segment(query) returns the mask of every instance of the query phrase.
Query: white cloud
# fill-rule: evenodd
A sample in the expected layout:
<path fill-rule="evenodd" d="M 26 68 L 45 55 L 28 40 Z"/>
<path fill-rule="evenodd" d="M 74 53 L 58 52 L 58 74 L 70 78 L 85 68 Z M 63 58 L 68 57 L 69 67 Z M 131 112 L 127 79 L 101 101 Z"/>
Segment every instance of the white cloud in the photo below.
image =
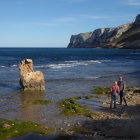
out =
<path fill-rule="evenodd" d="M 57 26 L 59 24 L 53 23 L 49 22 L 51 23 L 47 22 L 36 22 L 32 23 L 32 24 L 40 26 Z"/>
<path fill-rule="evenodd" d="M 108 16 L 104 16 L 92 15 L 83 15 L 82 14 L 83 18 L 92 19 L 107 19 L 112 18 Z"/>
<path fill-rule="evenodd" d="M 76 23 L 82 22 L 86 20 L 100 20 L 104 19 L 109 20 L 116 18 L 116 17 L 101 15 L 103 16 L 97 15 L 88 15 L 84 14 L 86 15 L 77 15 L 74 17 L 67 17 L 57 18 L 43 22 L 27 22 L 23 24 L 27 24 L 41 26 L 57 26 L 64 25 L 68 25 Z"/>
<path fill-rule="evenodd" d="M 59 18 L 54 20 L 54 21 L 59 22 L 72 22 L 77 20 L 73 17 L 68 17 L 66 18 Z"/>
<path fill-rule="evenodd" d="M 140 6 L 140 0 L 123 0 L 125 1 L 120 1 L 119 4 L 127 5 L 132 6 Z"/>
<path fill-rule="evenodd" d="M 116 15 L 113 16 L 109 15 L 94 15 L 90 14 L 88 15 L 85 14 L 81 15 L 76 15 L 72 17 L 67 17 L 55 18 L 51 20 L 38 22 L 34 21 L 36 22 L 28 22 L 22 23 L 28 25 L 43 26 L 53 27 L 56 26 L 64 26 L 62 25 L 66 26 L 74 24 L 78 25 L 77 24 L 78 22 L 78 24 L 88 20 L 89 22 L 93 21 L 97 21 L 98 19 L 98 21 L 102 20 L 107 21 L 118 21 L 118 20 L 126 18 L 127 19 L 131 17 L 134 17 L 135 15 L 128 14 Z"/>
<path fill-rule="evenodd" d="M 69 23 L 75 22 L 76 20 L 76 18 L 72 17 L 66 17 L 62 18 L 57 18 L 49 21 L 43 22 L 26 22 L 22 24 L 26 24 L 33 25 L 42 26 L 56 26 L 60 25 L 64 24 L 62 25 Z"/>
<path fill-rule="evenodd" d="M 12 1 L 6 0 L 0 0 L 0 4 L 11 4 L 9 5 L 13 4 L 11 5 L 16 4 L 23 4 L 25 2 L 22 0 L 10 0 Z"/>

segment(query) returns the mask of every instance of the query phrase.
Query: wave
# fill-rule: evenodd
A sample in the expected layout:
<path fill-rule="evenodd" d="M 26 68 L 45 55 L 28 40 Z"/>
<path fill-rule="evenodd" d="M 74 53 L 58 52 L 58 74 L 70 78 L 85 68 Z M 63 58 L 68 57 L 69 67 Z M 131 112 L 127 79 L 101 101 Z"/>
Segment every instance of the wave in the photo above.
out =
<path fill-rule="evenodd" d="M 55 79 L 57 78 L 53 79 L 45 79 L 46 82 L 61 81 L 59 80 L 64 81 L 77 81 L 82 80 L 93 79 L 97 79 L 101 77 L 101 76 L 97 77 L 81 77 L 77 78 L 79 77 L 75 78 L 76 77 L 70 78 L 61 78 Z"/>
<path fill-rule="evenodd" d="M 99 77 L 85 77 L 82 79 L 97 79 L 101 77 Z"/>
<path fill-rule="evenodd" d="M 36 65 L 33 67 L 38 68 L 42 68 L 55 69 L 70 68 L 71 67 L 84 66 L 96 64 L 102 64 L 100 63 L 111 61 L 109 60 L 89 60 L 81 61 L 76 60 L 72 61 L 65 61 L 58 63 L 54 64 L 42 65 Z M 15 65 L 4 66 L 0 66 L 0 68 L 11 67 L 15 68 L 19 66 L 17 65 L 13 64 Z"/>
<path fill-rule="evenodd" d="M 50 68 L 57 69 L 63 68 L 67 68 L 79 66 L 85 66 L 89 64 L 77 62 L 76 63 L 72 63 L 68 64 L 69 63 L 61 64 L 51 64 L 46 67 Z"/>
<path fill-rule="evenodd" d="M 11 67 L 17 67 L 17 65 L 13 65 L 5 66 L 1 65 L 3 66 L 0 66 L 0 68 Z"/>
<path fill-rule="evenodd" d="M 0 68 L 3 68 L 7 66 L 5 66 L 0 66 Z"/>
<path fill-rule="evenodd" d="M 17 67 L 17 65 L 12 65 L 9 67 Z"/>
<path fill-rule="evenodd" d="M 47 68 L 56 69 L 67 68 L 81 66 L 85 66 L 94 64 L 98 64 L 109 61 L 107 60 L 99 60 L 101 61 L 97 60 L 93 60 L 83 61 L 79 61 L 75 60 L 77 61 L 65 61 L 62 63 L 55 64 L 43 65 L 36 66 L 34 67 L 43 68 Z"/>

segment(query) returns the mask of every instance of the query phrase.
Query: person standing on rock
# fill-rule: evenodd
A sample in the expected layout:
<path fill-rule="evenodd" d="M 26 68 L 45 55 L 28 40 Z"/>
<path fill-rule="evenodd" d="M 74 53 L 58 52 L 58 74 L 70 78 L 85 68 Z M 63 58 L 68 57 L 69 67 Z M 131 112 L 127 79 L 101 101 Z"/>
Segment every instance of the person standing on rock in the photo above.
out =
<path fill-rule="evenodd" d="M 120 106 L 122 104 L 122 100 L 124 100 L 125 105 L 127 106 L 127 104 L 125 96 L 125 91 L 126 85 L 124 81 L 122 76 L 120 77 L 119 78 L 118 85 L 120 89 Z"/>
<path fill-rule="evenodd" d="M 114 84 L 111 89 L 111 97 L 110 108 L 112 108 L 112 105 L 114 101 L 114 108 L 116 108 L 116 102 L 118 95 L 120 92 L 120 91 L 117 81 L 115 81 Z"/>

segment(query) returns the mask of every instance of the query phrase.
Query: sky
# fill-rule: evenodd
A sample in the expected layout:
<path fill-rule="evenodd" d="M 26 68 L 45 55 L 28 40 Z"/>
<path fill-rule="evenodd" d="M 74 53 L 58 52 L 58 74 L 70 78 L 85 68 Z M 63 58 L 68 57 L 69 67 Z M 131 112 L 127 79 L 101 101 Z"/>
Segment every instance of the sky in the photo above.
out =
<path fill-rule="evenodd" d="M 140 0 L 0 0 L 0 47 L 67 47 L 70 40 L 71 35 L 79 34 L 80 33 L 89 32 L 93 31 L 98 28 L 114 27 L 134 21 L 137 14 L 140 14 Z"/>

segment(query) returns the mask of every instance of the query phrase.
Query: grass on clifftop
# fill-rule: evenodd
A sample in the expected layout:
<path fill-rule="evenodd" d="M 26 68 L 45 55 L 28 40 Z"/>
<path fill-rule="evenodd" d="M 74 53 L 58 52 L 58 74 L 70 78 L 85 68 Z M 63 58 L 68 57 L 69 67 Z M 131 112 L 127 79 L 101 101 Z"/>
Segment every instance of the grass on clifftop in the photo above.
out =
<path fill-rule="evenodd" d="M 3 119 L 0 119 L 0 140 L 1 140 L 14 137 L 22 136 L 29 133 L 33 133 L 46 134 L 53 132 L 53 130 L 52 129 L 48 129 L 46 126 L 39 124 L 38 124 L 34 122 L 27 122 L 15 121 Z"/>
<path fill-rule="evenodd" d="M 61 114 L 63 114 L 67 116 L 76 115 L 85 115 L 91 112 L 92 111 L 84 108 L 87 106 L 83 105 L 78 105 L 80 104 L 76 103 L 76 100 L 78 100 L 82 98 L 89 99 L 93 97 L 91 96 L 81 96 L 79 97 L 70 98 L 68 99 L 64 99 L 60 101 L 57 103 L 58 105 L 62 110 Z"/>
<path fill-rule="evenodd" d="M 92 89 L 92 94 L 98 94 L 103 95 L 101 94 L 110 95 L 110 88 L 106 87 L 96 87 L 93 91 Z"/>

